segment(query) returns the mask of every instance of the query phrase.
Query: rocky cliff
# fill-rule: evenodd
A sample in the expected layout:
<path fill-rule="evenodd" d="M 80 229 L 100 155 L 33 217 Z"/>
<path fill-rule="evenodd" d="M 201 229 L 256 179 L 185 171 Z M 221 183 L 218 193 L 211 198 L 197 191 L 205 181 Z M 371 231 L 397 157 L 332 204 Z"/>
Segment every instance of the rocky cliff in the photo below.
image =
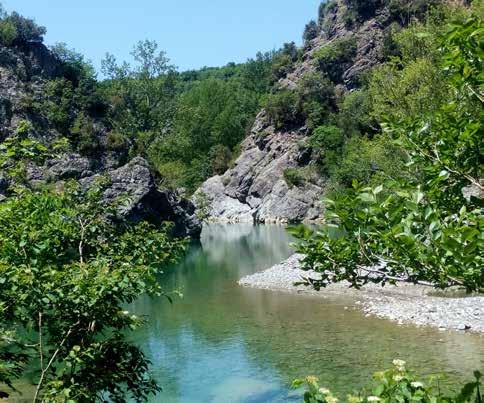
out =
<path fill-rule="evenodd" d="M 315 163 L 311 150 L 300 146 L 301 142 L 308 136 L 308 129 L 305 124 L 295 127 L 277 129 L 265 111 L 261 111 L 256 118 L 250 133 L 241 146 L 241 153 L 234 166 L 222 175 L 210 178 L 202 185 L 195 195 L 194 200 L 200 206 L 208 207 L 209 220 L 227 222 L 283 222 L 316 221 L 321 218 L 324 206 L 321 200 L 325 190 L 325 178 L 321 177 L 296 185 L 287 184 L 283 174 L 289 169 L 307 167 Z M 321 51 L 338 43 L 353 43 L 354 49 L 349 60 L 342 61 L 339 65 L 341 72 L 331 78 L 340 94 L 351 91 L 358 87 L 363 74 L 382 61 L 385 33 L 394 18 L 385 2 L 370 8 L 361 20 L 351 21 L 348 0 L 330 1 L 319 24 L 319 32 L 316 37 L 306 43 L 303 55 L 289 73 L 277 83 L 278 89 L 297 90 L 302 79 L 311 72 L 320 72 L 324 74 L 331 75 L 317 60 L 317 56 Z"/>
<path fill-rule="evenodd" d="M 195 208 L 191 202 L 181 198 L 174 192 L 158 188 L 148 163 L 142 158 L 137 157 L 129 161 L 124 150 L 113 151 L 106 147 L 107 130 L 102 121 L 94 115 L 89 117 L 93 123 L 93 138 L 97 145 L 95 152 L 82 154 L 70 147 L 40 162 L 26 159 L 24 178 L 29 187 L 44 183 L 54 183 L 70 179 L 79 180 L 84 186 L 89 186 L 97 176 L 102 175 L 110 179 L 110 184 L 104 196 L 107 201 L 123 196 L 129 201 L 120 212 L 126 220 L 134 221 L 147 220 L 157 225 L 164 221 L 174 222 L 176 235 L 198 237 L 201 231 L 201 225 L 195 214 Z M 40 42 L 31 42 L 13 46 L 0 46 L 0 141 L 4 143 L 22 132 L 22 136 L 39 142 L 49 148 L 63 136 L 50 118 L 31 106 L 44 100 L 48 86 L 65 74 L 63 63 Z M 8 189 L 13 180 L 0 166 L 0 200 L 8 196 Z M 74 111 L 75 115 L 82 111 Z"/>

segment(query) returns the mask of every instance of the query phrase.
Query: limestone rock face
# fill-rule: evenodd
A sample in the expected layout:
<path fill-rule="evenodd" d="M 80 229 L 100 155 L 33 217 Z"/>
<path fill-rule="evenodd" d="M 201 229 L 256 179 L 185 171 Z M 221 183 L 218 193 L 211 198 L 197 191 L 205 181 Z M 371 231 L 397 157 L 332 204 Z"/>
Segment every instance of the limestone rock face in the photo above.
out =
<path fill-rule="evenodd" d="M 241 155 L 236 161 L 234 167 L 221 176 L 216 176 L 206 181 L 195 194 L 193 200 L 196 204 L 201 193 L 208 199 L 209 209 L 208 215 L 210 220 L 224 222 L 243 222 L 282 223 L 317 220 L 321 214 L 323 205 L 318 200 L 323 191 L 323 182 L 307 183 L 300 187 L 295 186 L 289 187 L 284 178 L 284 173 L 287 169 L 304 166 L 310 162 L 303 154 L 298 144 L 304 137 L 304 131 L 282 132 L 276 132 L 273 127 L 264 123 L 265 116 L 263 111 L 257 118 L 251 135 L 243 142 Z"/>

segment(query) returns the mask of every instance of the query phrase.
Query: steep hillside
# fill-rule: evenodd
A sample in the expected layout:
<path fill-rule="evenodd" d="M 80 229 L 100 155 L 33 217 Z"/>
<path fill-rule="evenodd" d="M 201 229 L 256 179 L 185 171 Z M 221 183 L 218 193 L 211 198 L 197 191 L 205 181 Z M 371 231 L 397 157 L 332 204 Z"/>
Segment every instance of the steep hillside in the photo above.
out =
<path fill-rule="evenodd" d="M 321 5 L 319 23 L 312 22 L 306 27 L 304 53 L 299 59 L 279 81 L 276 90 L 257 117 L 248 137 L 243 141 L 240 155 L 233 167 L 221 175 L 212 177 L 201 186 L 194 198 L 198 205 L 208 210 L 210 220 L 234 222 L 283 222 L 314 221 L 319 219 L 324 208 L 321 199 L 328 184 L 327 175 L 316 168 L 321 155 L 308 142 L 308 136 L 313 134 L 318 126 L 330 124 L 331 116 L 338 112 L 341 104 L 347 95 L 360 87 L 366 73 L 379 64 L 388 56 L 388 39 L 392 31 L 391 26 L 401 26 L 425 13 L 434 2 L 421 2 L 377 1 L 356 2 L 351 0 L 336 0 Z M 346 121 L 356 120 L 349 112 Z M 363 130 L 373 131 L 371 124 Z"/>
<path fill-rule="evenodd" d="M 106 175 L 111 182 L 105 194 L 106 199 L 126 197 L 128 201 L 122 212 L 125 219 L 136 221 L 145 219 L 156 224 L 166 221 L 174 221 L 176 234 L 198 236 L 202 228 L 194 213 L 194 207 L 189 201 L 181 199 L 174 192 L 157 188 L 149 163 L 139 157 L 129 160 L 126 147 L 113 147 L 110 143 L 110 137 L 104 118 L 108 106 L 97 93 L 96 82 L 89 72 L 81 57 L 67 54 L 61 49 L 54 52 L 45 47 L 41 37 L 33 39 L 0 40 L 0 131 L 1 149 L 4 159 L 0 159 L 0 198 L 8 197 L 12 186 L 21 184 L 32 187 L 40 184 L 59 183 L 68 179 L 78 180 L 84 186 L 89 186 L 98 175 Z M 16 162 L 20 171 L 11 174 Z M 35 153 L 41 149 L 43 156 L 37 158 Z"/>

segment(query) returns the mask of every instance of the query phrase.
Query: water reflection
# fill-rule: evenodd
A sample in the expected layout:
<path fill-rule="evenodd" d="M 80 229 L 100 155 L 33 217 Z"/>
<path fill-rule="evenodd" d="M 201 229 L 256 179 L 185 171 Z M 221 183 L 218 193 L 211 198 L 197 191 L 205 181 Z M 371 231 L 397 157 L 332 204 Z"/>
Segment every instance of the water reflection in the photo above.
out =
<path fill-rule="evenodd" d="M 291 255 L 290 239 L 283 227 L 242 225 L 209 225 L 203 231 L 201 243 L 193 246 L 185 261 L 171 270 L 161 279 L 166 289 L 181 288 L 185 297 L 171 305 L 164 300 L 143 298 L 135 304 L 135 311 L 149 316 L 149 325 L 135 335 L 135 339 L 145 350 L 153 362 L 153 373 L 165 390 L 152 401 L 174 402 L 269 402 L 300 401 L 299 395 L 287 387 L 293 378 L 310 374 L 318 375 L 326 385 L 339 392 L 349 392 L 348 385 L 360 386 L 365 384 L 373 372 L 387 366 L 393 358 L 401 357 L 425 373 L 437 372 L 446 368 L 451 383 L 470 376 L 473 369 L 481 367 L 484 360 L 484 338 L 430 329 L 418 329 L 410 326 L 400 327 L 388 321 L 364 317 L 358 310 L 344 310 L 354 302 L 343 298 L 328 299 L 241 288 L 236 283 L 239 278 L 277 263 Z"/>

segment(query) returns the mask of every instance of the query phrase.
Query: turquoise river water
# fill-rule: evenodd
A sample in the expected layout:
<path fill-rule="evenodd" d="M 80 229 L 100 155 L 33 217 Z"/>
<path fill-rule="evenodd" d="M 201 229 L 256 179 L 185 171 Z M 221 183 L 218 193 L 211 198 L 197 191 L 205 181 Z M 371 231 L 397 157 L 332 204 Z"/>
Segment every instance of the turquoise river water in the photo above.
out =
<path fill-rule="evenodd" d="M 290 237 L 281 226 L 240 225 L 209 225 L 204 228 L 200 244 L 193 245 L 184 261 L 164 274 L 160 280 L 166 290 L 180 289 L 185 296 L 171 304 L 165 299 L 142 298 L 133 306 L 134 312 L 148 316 L 148 325 L 134 335 L 134 339 L 151 359 L 153 374 L 164 390 L 151 401 L 173 403 L 242 403 L 297 402 L 301 400 L 301 393 L 290 389 L 293 378 L 309 375 L 319 376 L 322 384 L 343 396 L 355 388 L 366 385 L 374 372 L 389 367 L 393 358 L 402 358 L 424 375 L 445 371 L 447 379 L 441 382 L 444 388 L 472 378 L 472 370 L 484 367 L 484 336 L 397 325 L 390 321 L 368 317 L 352 307 L 355 301 L 344 297 L 323 298 L 244 288 L 237 285 L 237 280 L 243 276 L 262 270 L 285 259 L 291 254 Z"/>

